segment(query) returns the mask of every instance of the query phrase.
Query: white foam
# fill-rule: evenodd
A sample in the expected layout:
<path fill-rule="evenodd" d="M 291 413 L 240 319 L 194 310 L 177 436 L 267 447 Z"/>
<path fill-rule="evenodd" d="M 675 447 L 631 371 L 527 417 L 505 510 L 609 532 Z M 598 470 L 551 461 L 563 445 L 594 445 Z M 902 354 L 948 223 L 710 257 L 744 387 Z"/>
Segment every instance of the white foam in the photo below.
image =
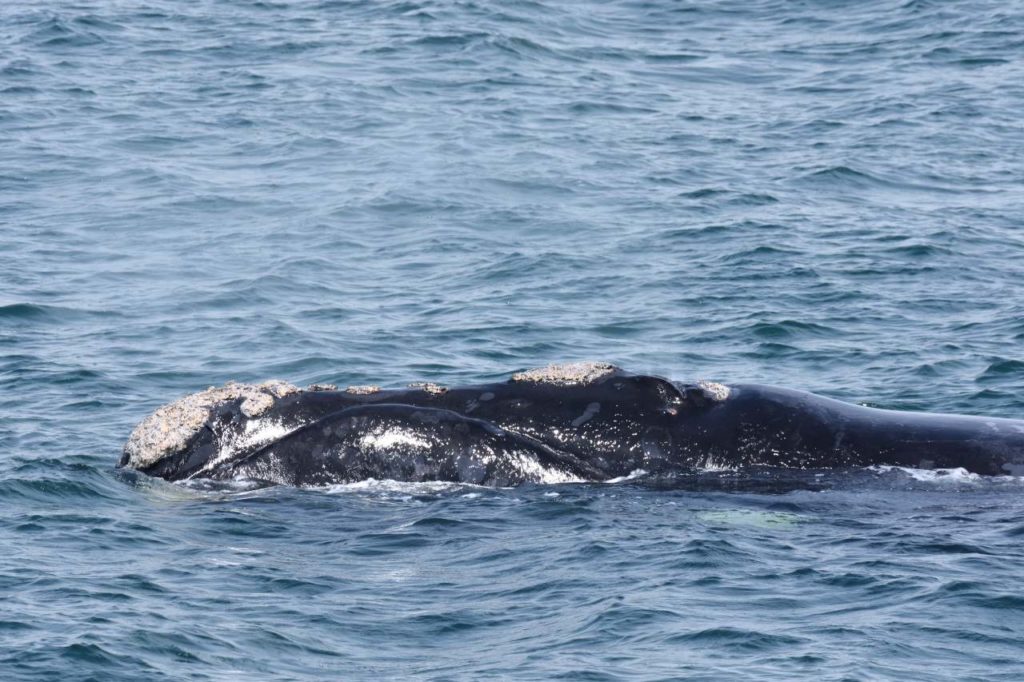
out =
<path fill-rule="evenodd" d="M 880 474 L 896 471 L 902 473 L 917 481 L 944 484 L 957 484 L 968 483 L 975 484 L 1000 483 L 1011 483 L 1024 486 L 1024 477 L 1009 475 L 985 476 L 971 472 L 961 467 L 951 468 L 924 469 L 886 465 L 877 465 L 866 468 Z"/>
<path fill-rule="evenodd" d="M 924 469 L 887 465 L 874 465 L 866 469 L 882 474 L 894 471 L 902 472 L 917 481 L 926 482 L 978 483 L 987 480 L 1011 479 L 1014 477 L 984 477 L 978 474 L 970 472 L 963 467 L 950 468 Z"/>
<path fill-rule="evenodd" d="M 266 488 L 266 482 L 243 478 L 221 479 L 213 479 L 196 477 L 190 479 L 175 481 L 173 485 L 200 493 L 226 493 L 237 495 L 252 493 L 261 494 Z"/>
<path fill-rule="evenodd" d="M 517 454 L 516 457 L 519 469 L 533 480 L 540 483 L 545 484 L 577 483 L 584 482 L 584 479 L 579 478 L 567 472 L 551 468 L 546 468 L 536 459 L 523 454 Z"/>
<path fill-rule="evenodd" d="M 378 479 L 371 478 L 360 481 L 327 486 L 321 489 L 330 494 L 370 493 L 397 493 L 409 495 L 434 494 L 453 492 L 467 488 L 478 487 L 468 484 L 439 481 L 405 482 L 388 479 Z"/>
<path fill-rule="evenodd" d="M 637 479 L 648 474 L 647 470 L 641 469 L 635 469 L 625 476 L 621 476 L 603 481 L 608 484 L 614 484 Z"/>

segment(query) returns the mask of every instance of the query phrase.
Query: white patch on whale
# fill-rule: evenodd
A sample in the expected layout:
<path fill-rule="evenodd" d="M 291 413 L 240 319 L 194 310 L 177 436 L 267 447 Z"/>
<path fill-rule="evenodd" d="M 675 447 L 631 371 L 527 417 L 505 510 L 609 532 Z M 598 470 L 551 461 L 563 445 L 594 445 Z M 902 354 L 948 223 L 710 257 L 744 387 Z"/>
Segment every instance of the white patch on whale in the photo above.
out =
<path fill-rule="evenodd" d="M 590 420 L 593 417 L 600 412 L 601 406 L 599 402 L 592 402 L 588 404 L 583 413 L 572 421 L 572 427 L 578 427 Z"/>
<path fill-rule="evenodd" d="M 711 472 L 734 471 L 738 468 L 735 463 L 730 464 L 724 460 L 719 460 L 717 461 L 709 454 L 701 463 L 697 465 L 697 469 L 703 472 Z"/>
<path fill-rule="evenodd" d="M 245 423 L 244 429 L 241 433 L 228 435 L 220 444 L 220 448 L 216 456 L 200 469 L 193 477 L 197 477 L 212 470 L 218 465 L 229 460 L 238 453 L 259 448 L 281 439 L 305 424 L 301 423 L 286 425 L 279 419 L 251 419 Z"/>
<path fill-rule="evenodd" d="M 729 396 L 731 392 L 728 386 L 720 383 L 706 380 L 700 380 L 697 385 L 702 391 L 706 397 L 714 401 L 719 402 L 726 400 Z"/>
<path fill-rule="evenodd" d="M 393 427 L 390 428 L 367 433 L 361 437 L 359 442 L 362 447 L 372 450 L 387 451 L 399 446 L 403 446 L 419 448 L 429 448 L 432 443 L 420 437 L 413 431 L 406 429 Z"/>
<path fill-rule="evenodd" d="M 518 469 L 532 481 L 537 483 L 548 484 L 574 483 L 585 482 L 585 480 L 561 470 L 544 467 L 537 459 L 518 452 L 514 457 Z"/>

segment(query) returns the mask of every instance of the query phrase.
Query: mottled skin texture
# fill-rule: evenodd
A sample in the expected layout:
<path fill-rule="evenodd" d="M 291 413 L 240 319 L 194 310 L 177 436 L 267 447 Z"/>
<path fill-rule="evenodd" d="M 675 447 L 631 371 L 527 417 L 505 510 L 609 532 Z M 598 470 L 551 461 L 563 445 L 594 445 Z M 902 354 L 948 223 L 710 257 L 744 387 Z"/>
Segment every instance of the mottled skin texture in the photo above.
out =
<path fill-rule="evenodd" d="M 432 386 L 355 392 L 330 390 L 306 391 L 285 395 L 259 418 L 273 422 L 282 435 L 256 445 L 227 447 L 253 426 L 236 399 L 214 407 L 205 425 L 183 450 L 166 456 L 141 471 L 171 480 L 199 477 L 216 479 L 247 478 L 294 485 L 318 485 L 374 478 L 412 481 L 439 480 L 491 485 L 515 485 L 531 481 L 607 480 L 642 469 L 652 474 L 683 473 L 706 467 L 739 468 L 779 467 L 825 469 L 878 465 L 965 469 L 983 475 L 1024 474 L 1024 422 L 1015 420 L 889 411 L 856 406 L 802 392 L 757 385 L 720 386 L 676 383 L 654 376 L 634 375 L 614 368 L 582 385 L 523 380 L 440 389 Z"/>

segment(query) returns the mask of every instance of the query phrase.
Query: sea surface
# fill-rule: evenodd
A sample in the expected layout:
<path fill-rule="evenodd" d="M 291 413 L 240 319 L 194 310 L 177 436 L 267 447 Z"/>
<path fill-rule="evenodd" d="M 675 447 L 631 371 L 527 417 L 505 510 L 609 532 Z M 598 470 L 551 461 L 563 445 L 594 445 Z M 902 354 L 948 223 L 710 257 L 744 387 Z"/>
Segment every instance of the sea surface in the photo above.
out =
<path fill-rule="evenodd" d="M 595 359 L 677 379 L 772 383 L 880 407 L 1024 418 L 1024 5 L 1003 1 L 499 1 L 5 0 L 0 7 L 0 680 L 564 679 L 569 680 L 1024 680 L 1024 481 L 883 468 L 825 476 L 815 486 L 775 489 L 714 485 L 658 486 L 639 476 L 621 482 L 498 489 L 375 481 L 317 489 L 167 483 L 114 468 L 132 426 L 165 401 L 233 379 L 392 385 L 492 381 L 547 362 Z"/>

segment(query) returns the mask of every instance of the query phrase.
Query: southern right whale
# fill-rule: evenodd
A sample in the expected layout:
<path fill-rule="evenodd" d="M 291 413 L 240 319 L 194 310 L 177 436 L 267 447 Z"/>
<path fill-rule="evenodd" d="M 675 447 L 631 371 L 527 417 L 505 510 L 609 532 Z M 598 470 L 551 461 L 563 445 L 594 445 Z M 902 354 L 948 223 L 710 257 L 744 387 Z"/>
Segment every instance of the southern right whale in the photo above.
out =
<path fill-rule="evenodd" d="M 437 480 L 503 486 L 532 482 L 604 481 L 642 470 L 657 475 L 718 469 L 838 469 L 882 465 L 922 468 L 962 468 L 981 475 L 1024 475 L 1024 420 L 883 410 L 855 405 L 800 391 L 755 384 L 681 383 L 654 376 L 633 374 L 605 363 L 579 363 L 519 372 L 506 381 L 447 388 L 428 383 L 399 388 L 312 386 L 304 390 L 280 381 L 211 388 L 163 406 L 136 426 L 125 447 L 120 465 L 169 480 L 242 478 L 288 485 L 322 485 L 374 478 L 407 481 Z"/>

